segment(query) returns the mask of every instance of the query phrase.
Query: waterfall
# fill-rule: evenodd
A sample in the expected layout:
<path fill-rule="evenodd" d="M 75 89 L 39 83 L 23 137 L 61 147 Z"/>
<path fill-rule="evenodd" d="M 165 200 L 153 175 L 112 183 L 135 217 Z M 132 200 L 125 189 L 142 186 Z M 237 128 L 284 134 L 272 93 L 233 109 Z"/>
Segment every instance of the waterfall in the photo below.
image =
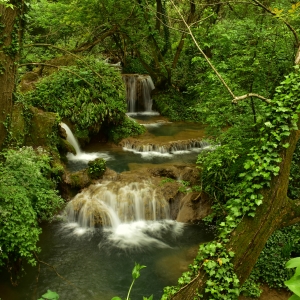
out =
<path fill-rule="evenodd" d="M 156 152 L 162 154 L 171 154 L 200 149 L 206 149 L 211 148 L 211 145 L 206 141 L 194 139 L 170 142 L 163 144 L 157 145 L 153 143 L 148 143 L 144 144 L 143 141 L 133 141 L 129 139 L 127 140 L 125 139 L 120 143 L 123 147 L 124 150 L 143 153 L 144 152 Z"/>
<path fill-rule="evenodd" d="M 104 182 L 106 183 L 96 184 L 91 186 L 75 196 L 67 205 L 66 210 L 69 222 L 78 222 L 80 227 L 87 228 L 94 228 L 101 225 L 115 229 L 122 224 L 131 222 L 151 220 L 156 221 L 170 218 L 169 209 L 169 205 L 162 195 L 157 192 L 151 184 L 144 182 L 132 182 L 127 184 L 120 182 Z"/>
<path fill-rule="evenodd" d="M 74 148 L 76 152 L 76 155 L 80 155 L 82 152 L 80 148 L 79 144 L 77 140 L 68 126 L 64 123 L 60 123 L 60 126 L 65 129 L 65 130 L 67 134 L 67 140 Z"/>
<path fill-rule="evenodd" d="M 122 77 L 126 87 L 126 96 L 127 102 L 128 112 L 132 113 L 135 112 L 152 112 L 152 106 L 151 91 L 155 89 L 155 87 L 151 78 L 149 75 L 129 74 L 123 74 Z"/>

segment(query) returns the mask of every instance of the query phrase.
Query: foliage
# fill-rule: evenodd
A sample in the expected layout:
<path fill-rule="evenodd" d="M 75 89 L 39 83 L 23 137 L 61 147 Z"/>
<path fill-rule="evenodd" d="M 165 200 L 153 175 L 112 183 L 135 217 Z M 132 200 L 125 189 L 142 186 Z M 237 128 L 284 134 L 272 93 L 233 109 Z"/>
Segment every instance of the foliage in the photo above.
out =
<path fill-rule="evenodd" d="M 248 297 L 257 298 L 261 295 L 262 291 L 260 288 L 260 284 L 256 282 L 254 277 L 255 276 L 251 275 L 250 276 L 241 287 L 241 292 L 244 296 Z"/>
<path fill-rule="evenodd" d="M 86 129 L 97 132 L 103 122 L 110 123 L 116 123 L 123 118 L 126 111 L 126 106 L 124 92 L 124 88 L 121 76 L 114 68 L 110 67 L 100 60 L 98 61 L 93 58 L 88 58 L 83 61 L 79 59 L 76 66 L 65 67 L 47 77 L 44 78 L 36 85 L 36 89 L 23 96 L 33 105 L 41 108 L 47 111 L 55 112 L 59 114 L 61 118 L 66 118 L 83 130 Z"/>
<path fill-rule="evenodd" d="M 146 266 L 135 263 L 135 265 L 132 271 L 132 277 L 133 279 L 127 295 L 126 300 L 130 300 L 130 298 L 129 297 L 134 283 L 136 279 L 138 279 L 140 276 L 140 270 L 146 267 Z M 152 294 L 149 298 L 145 297 L 143 297 L 143 300 L 151 300 L 153 299 L 153 295 Z M 110 300 L 123 300 L 119 297 L 114 297 Z"/>
<path fill-rule="evenodd" d="M 148 74 L 148 73 L 143 66 L 140 61 L 136 58 L 128 58 L 126 62 L 126 66 L 124 67 L 122 71 L 126 74 L 126 73 L 131 74 Z"/>
<path fill-rule="evenodd" d="M 198 99 L 196 98 L 192 99 L 186 94 L 180 93 L 173 89 L 170 89 L 154 96 L 154 106 L 162 115 L 167 116 L 170 120 L 175 121 L 185 120 L 186 121 L 203 121 L 202 115 L 200 111 L 195 111 L 195 105 Z"/>
<path fill-rule="evenodd" d="M 281 150 L 290 147 L 284 140 L 289 136 L 291 131 L 297 129 L 297 125 L 299 108 L 299 100 L 297 96 L 300 90 L 299 81 L 299 67 L 295 66 L 295 72 L 289 74 L 277 89 L 271 104 L 265 108 L 265 119 L 260 121 L 259 135 L 258 140 L 250 150 L 244 163 L 244 172 L 239 175 L 239 181 L 232 185 L 230 190 L 227 194 L 228 198 L 224 204 L 223 209 L 225 213 L 219 222 L 218 231 L 218 238 L 214 241 L 201 246 L 194 263 L 190 266 L 191 270 L 186 277 L 184 273 L 184 275 L 178 280 L 179 286 L 165 289 L 164 299 L 168 299 L 171 294 L 179 290 L 181 286 L 187 284 L 197 273 L 201 265 L 209 276 L 206 287 L 205 292 L 209 294 L 210 299 L 236 299 L 239 293 L 239 282 L 233 271 L 233 267 L 230 261 L 234 254 L 232 251 L 228 251 L 225 245 L 229 241 L 228 236 L 238 224 L 243 216 L 254 217 L 257 206 L 262 205 L 263 197 L 260 191 L 264 188 L 268 188 L 272 177 L 278 175 L 279 169 L 279 164 L 282 160 L 279 154 Z"/>
<path fill-rule="evenodd" d="M 295 225 L 275 231 L 268 240 L 263 250 L 260 255 L 258 260 L 252 272 L 253 280 L 267 283 L 270 287 L 279 288 L 285 287 L 284 282 L 291 276 L 291 272 L 285 268 L 285 265 L 290 258 L 296 256 L 300 255 L 299 249 L 300 245 L 300 225 Z"/>
<path fill-rule="evenodd" d="M 96 159 L 88 162 L 88 173 L 91 178 L 94 179 L 98 178 L 102 176 L 106 169 L 106 161 L 102 158 L 98 158 Z"/>
<path fill-rule="evenodd" d="M 40 148 L 35 152 L 31 147 L 24 147 L 18 150 L 9 150 L 3 153 L 5 160 L 0 167 L 0 242 L 1 246 L 0 261 L 0 265 L 7 263 L 13 265 L 21 260 L 26 260 L 30 265 L 35 265 L 34 251 L 38 253 L 39 249 L 36 244 L 39 239 L 39 234 L 42 232 L 38 225 L 38 221 L 45 220 L 51 220 L 53 215 L 62 206 L 63 202 L 55 189 L 55 183 L 51 178 L 50 158 L 47 152 Z"/>
<path fill-rule="evenodd" d="M 109 126 L 106 132 L 110 141 L 112 141 L 116 143 L 120 142 L 121 140 L 130 136 L 134 136 L 142 134 L 146 131 L 145 127 L 139 124 L 135 121 L 127 117 L 125 117 L 116 125 L 118 126 Z"/>
<path fill-rule="evenodd" d="M 57 300 L 59 299 L 59 295 L 57 293 L 50 290 L 48 290 L 47 293 L 46 293 L 41 296 L 43 297 L 37 300 Z"/>
<path fill-rule="evenodd" d="M 9 0 L 0 0 L 0 5 L 4 5 L 5 7 L 9 7 L 13 9 L 13 5 L 9 3 L 8 4 Z"/>
<path fill-rule="evenodd" d="M 286 264 L 286 268 L 290 269 L 291 268 L 296 268 L 294 275 L 287 281 L 285 281 L 285 285 L 293 292 L 294 292 L 294 295 L 289 298 L 289 300 L 299 300 L 300 298 L 300 257 L 299 257 L 289 260 Z"/>

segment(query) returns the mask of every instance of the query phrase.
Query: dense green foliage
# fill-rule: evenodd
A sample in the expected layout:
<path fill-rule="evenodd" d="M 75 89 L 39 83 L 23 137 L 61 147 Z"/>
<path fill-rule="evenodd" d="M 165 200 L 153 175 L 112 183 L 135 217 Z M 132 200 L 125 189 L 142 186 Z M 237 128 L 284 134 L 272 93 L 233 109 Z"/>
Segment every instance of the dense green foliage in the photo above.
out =
<path fill-rule="evenodd" d="M 271 287 L 281 288 L 285 287 L 284 282 L 291 277 L 291 270 L 285 269 L 285 265 L 290 258 L 293 257 L 300 256 L 300 229 L 299 225 L 289 227 L 285 228 L 275 231 L 269 239 L 256 264 L 252 273 L 253 277 L 251 277 L 257 281 L 265 282 Z"/>
<path fill-rule="evenodd" d="M 35 264 L 34 252 L 40 251 L 36 244 L 39 238 L 41 231 L 38 223 L 43 220 L 51 220 L 53 216 L 62 205 L 63 201 L 58 195 L 55 189 L 55 182 L 51 178 L 50 158 L 47 152 L 40 148 L 36 152 L 31 148 L 25 147 L 18 150 L 9 150 L 4 153 L 5 159 L 0 168 L 0 243 L 1 247 L 0 256 L 0 266 L 6 264 L 13 265 L 19 263 L 23 260 L 28 261 L 31 265 Z"/>
<path fill-rule="evenodd" d="M 135 121 L 127 117 L 124 117 L 118 125 L 119 126 L 109 126 L 107 129 L 107 133 L 109 140 L 114 141 L 112 142 L 118 143 L 121 139 L 142 134 L 146 131 L 145 127 L 140 125 Z"/>
<path fill-rule="evenodd" d="M 257 141 L 247 154 L 247 158 L 243 164 L 244 172 L 239 174 L 233 182 L 228 182 L 223 174 L 223 166 L 227 167 L 226 174 L 231 168 L 236 169 L 235 162 L 239 155 L 233 155 L 225 145 L 220 146 L 221 152 L 208 152 L 200 155 L 201 167 L 205 170 L 204 179 L 206 175 L 211 177 L 220 176 L 219 180 L 224 181 L 227 190 L 223 190 L 224 196 L 218 216 L 218 238 L 214 241 L 205 245 L 201 245 L 197 256 L 189 272 L 183 274 L 179 281 L 179 287 L 169 287 L 165 289 L 164 299 L 177 292 L 180 287 L 188 283 L 197 273 L 202 264 L 209 277 L 205 291 L 211 299 L 236 299 L 239 293 L 239 281 L 233 271 L 233 266 L 230 260 L 234 256 L 234 252 L 226 250 L 225 244 L 229 241 L 228 236 L 238 224 L 243 216 L 255 217 L 256 207 L 262 204 L 263 197 L 260 191 L 264 188 L 270 186 L 271 177 L 278 175 L 281 158 L 279 154 L 281 149 L 289 147 L 284 141 L 286 137 L 290 135 L 290 131 L 297 129 L 299 106 L 299 96 L 300 91 L 298 66 L 296 70 L 287 77 L 277 89 L 271 104 L 265 107 L 265 118 L 261 121 Z M 215 184 L 217 180 L 205 180 L 211 192 L 219 190 Z M 220 170 L 220 175 L 209 172 L 210 170 Z M 220 201 L 216 198 L 214 207 L 220 206 Z M 232 162 L 228 163 L 229 157 L 232 157 Z M 225 159 L 223 162 L 223 153 L 225 153 Z M 218 169 L 215 163 L 219 164 Z M 220 157 L 216 160 L 216 156 Z"/>
<path fill-rule="evenodd" d="M 210 134 L 215 137 L 216 151 L 204 152 L 198 157 L 198 163 L 202 170 L 202 187 L 214 200 L 214 213 L 209 219 L 216 221 L 219 229 L 217 240 L 202 246 L 190 271 L 179 278 L 179 286 L 165 288 L 165 300 L 196 276 L 201 265 L 209 276 L 205 293 L 212 299 L 235 299 L 241 290 L 231 262 L 234 252 L 225 250 L 229 235 L 244 216 L 254 217 L 257 206 L 262 204 L 263 198 L 259 191 L 269 187 L 271 180 L 279 173 L 280 151 L 290 146 L 284 141 L 296 128 L 299 110 L 299 70 L 293 72 L 294 56 L 299 46 L 297 35 L 300 27 L 299 10 L 300 5 L 287 0 L 264 1 L 260 6 L 258 1 L 241 1 L 226 3 L 218 1 L 184 1 L 176 3 L 188 24 L 193 24 L 192 30 L 204 52 L 236 96 L 254 92 L 272 100 L 270 106 L 253 96 L 233 105 L 231 96 L 220 82 L 215 73 L 187 35 L 172 2 L 167 0 L 145 1 L 86 0 L 32 1 L 32 9 L 28 16 L 27 44 L 38 43 L 50 43 L 76 53 L 93 54 L 94 58 L 81 60 L 72 66 L 64 67 L 38 83 L 36 90 L 25 96 L 29 102 L 48 111 L 53 111 L 76 124 L 79 135 L 88 135 L 89 131 L 97 133 L 103 127 L 111 140 L 118 141 L 124 137 L 143 132 L 142 128 L 125 117 L 124 89 L 120 74 L 100 60 L 107 58 L 115 63 L 121 61 L 125 72 L 141 72 L 150 74 L 158 88 L 169 91 L 156 97 L 156 108 L 173 120 L 192 120 L 211 125 Z M 26 46 L 21 63 L 44 62 L 59 56 L 57 47 L 36 47 Z M 299 194 L 298 155 L 296 150 L 292 169 L 289 196 L 295 200 Z M 272 249 L 277 253 L 272 242 L 277 239 L 275 234 L 269 241 Z M 9 193 L 3 198 L 6 202 L 13 196 Z M 33 216 L 34 221 L 41 212 L 37 211 Z M 289 246 L 284 246 L 284 252 L 289 253 Z M 280 273 L 280 286 L 285 277 Z M 98 62 L 95 57 L 102 57 Z M 30 257 L 27 250 L 25 257 Z"/>
<path fill-rule="evenodd" d="M 63 118 L 65 118 L 77 125 L 81 129 L 88 129 L 97 132 L 103 122 L 109 123 L 114 122 L 118 122 L 124 115 L 126 111 L 126 106 L 124 96 L 124 86 L 120 75 L 114 68 L 110 67 L 103 62 L 90 59 L 91 60 L 77 61 L 76 66 L 65 67 L 49 76 L 42 79 L 37 85 L 35 90 L 24 95 L 34 106 L 42 108 L 47 111 L 56 112 Z"/>
<path fill-rule="evenodd" d="M 88 172 L 89 176 L 93 179 L 96 179 L 100 177 L 105 172 L 106 168 L 106 162 L 105 160 L 101 158 L 97 158 L 97 159 L 88 162 Z"/>

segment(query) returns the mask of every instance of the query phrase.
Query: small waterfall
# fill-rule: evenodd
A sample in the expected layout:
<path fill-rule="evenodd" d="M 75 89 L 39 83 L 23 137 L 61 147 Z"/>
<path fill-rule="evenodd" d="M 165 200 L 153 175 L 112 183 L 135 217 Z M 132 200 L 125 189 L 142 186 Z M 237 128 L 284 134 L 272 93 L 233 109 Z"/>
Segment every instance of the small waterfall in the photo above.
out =
<path fill-rule="evenodd" d="M 128 112 L 132 113 L 135 112 L 152 112 L 152 106 L 151 91 L 155 89 L 155 87 L 151 78 L 149 75 L 129 74 L 123 74 L 122 77 L 126 87 L 126 96 L 128 108 Z"/>
<path fill-rule="evenodd" d="M 167 202 L 161 194 L 157 193 L 153 186 L 148 183 L 143 183 L 133 182 L 126 184 L 119 182 L 107 182 L 100 184 L 92 185 L 77 195 L 73 200 L 69 202 L 66 208 L 67 215 L 70 222 L 77 222 L 81 227 L 88 228 L 94 228 L 101 225 L 116 228 L 124 223 L 149 220 L 156 221 L 170 218 L 169 210 L 169 206 Z"/>
<path fill-rule="evenodd" d="M 138 152 L 155 152 L 163 154 L 171 154 L 180 152 L 185 151 L 190 151 L 196 149 L 206 149 L 210 147 L 210 145 L 208 142 L 201 140 L 192 139 L 188 140 L 171 142 L 164 144 L 158 145 L 150 143 L 148 144 L 143 144 L 138 141 L 124 140 L 121 142 L 121 146 L 122 144 L 124 150 Z"/>
<path fill-rule="evenodd" d="M 67 134 L 67 140 L 74 148 L 76 152 L 76 155 L 80 155 L 82 152 L 80 148 L 79 144 L 77 140 L 68 126 L 64 123 L 60 123 L 60 126 L 65 129 L 65 130 Z"/>

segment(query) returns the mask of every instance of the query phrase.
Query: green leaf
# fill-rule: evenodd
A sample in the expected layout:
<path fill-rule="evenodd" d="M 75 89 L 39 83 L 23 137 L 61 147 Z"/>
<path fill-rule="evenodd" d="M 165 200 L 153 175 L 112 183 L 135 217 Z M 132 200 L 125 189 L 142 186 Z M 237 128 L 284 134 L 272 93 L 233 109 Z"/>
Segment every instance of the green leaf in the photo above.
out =
<path fill-rule="evenodd" d="M 50 290 L 47 290 L 47 293 L 42 295 L 42 299 L 52 300 L 56 300 L 59 299 L 59 295 L 57 293 Z"/>
<path fill-rule="evenodd" d="M 286 264 L 286 268 L 293 268 L 300 267 L 300 257 L 295 257 L 297 258 L 293 258 L 289 260 Z"/>
<path fill-rule="evenodd" d="M 110 300 L 123 300 L 119 297 L 114 297 Z"/>
<path fill-rule="evenodd" d="M 294 294 L 295 295 L 293 295 L 287 300 L 300 300 L 300 297 Z"/>
<path fill-rule="evenodd" d="M 137 264 L 139 263 L 135 263 L 135 266 L 132 271 L 132 275 L 133 279 L 136 279 L 140 277 L 140 270 L 144 268 L 146 268 L 146 266 L 142 265 Z"/>
<path fill-rule="evenodd" d="M 285 285 L 293 292 L 297 295 L 300 296 L 300 276 L 293 276 L 293 277 L 289 279 L 290 280 L 284 282 Z"/>

